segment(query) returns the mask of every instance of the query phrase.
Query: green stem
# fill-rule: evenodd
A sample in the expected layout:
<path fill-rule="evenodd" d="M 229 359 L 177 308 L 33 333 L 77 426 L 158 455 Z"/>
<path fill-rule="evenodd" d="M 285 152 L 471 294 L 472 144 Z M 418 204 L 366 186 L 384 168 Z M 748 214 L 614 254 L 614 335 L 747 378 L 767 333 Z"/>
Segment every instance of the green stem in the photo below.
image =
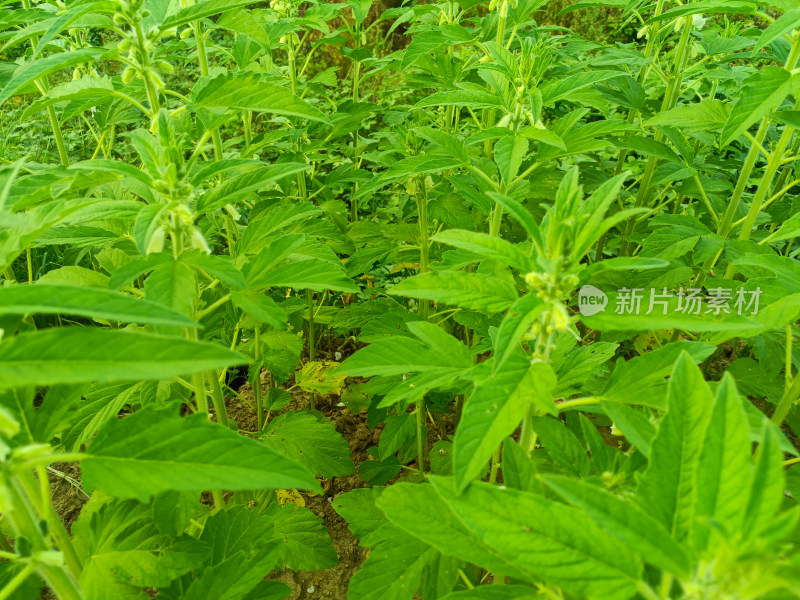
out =
<path fill-rule="evenodd" d="M 503 45 L 504 40 L 505 36 L 505 31 L 509 4 L 508 0 L 503 0 L 499 12 L 498 16 L 498 20 L 497 35 L 496 40 L 498 44 Z"/>
<path fill-rule="evenodd" d="M 206 392 L 204 383 L 202 373 L 195 373 L 192 377 L 195 391 L 195 395 L 198 408 L 198 412 L 209 414 Z"/>
<path fill-rule="evenodd" d="M 211 386 L 212 396 L 212 400 L 217 418 L 218 422 L 225 427 L 228 427 L 228 421 L 226 409 L 223 392 L 220 383 L 218 374 L 216 370 L 207 371 L 207 377 Z"/>
<path fill-rule="evenodd" d="M 306 291 L 306 298 L 308 309 L 308 357 L 310 362 L 315 361 L 316 357 L 315 323 L 315 304 L 312 290 L 308 289 Z M 310 409 L 314 411 L 315 405 L 315 395 L 312 391 L 309 396 L 309 401 Z"/>
<path fill-rule="evenodd" d="M 254 356 L 258 371 L 254 383 L 253 382 L 257 417 L 257 425 L 259 434 L 263 431 L 264 425 L 263 392 L 261 382 L 260 329 L 259 327 L 256 327 L 254 336 L 255 348 Z"/>
<path fill-rule="evenodd" d="M 146 49 L 146 42 L 140 19 L 134 23 L 134 31 L 138 49 L 141 59 L 142 77 L 144 82 L 149 103 L 150 103 L 151 119 L 154 123 L 160 109 L 160 104 L 157 91 L 150 76 L 150 70 L 152 67 L 150 63 L 150 56 Z"/>
<path fill-rule="evenodd" d="M 49 542 L 43 535 L 39 525 L 38 519 L 30 502 L 25 500 L 24 494 L 20 491 L 21 483 L 18 478 L 10 478 L 5 480 L 7 493 L 12 509 L 5 514 L 17 538 L 25 538 L 31 545 L 31 549 L 35 552 L 51 550 L 51 546 Z M 37 566 L 37 571 L 60 600 L 84 600 L 81 591 L 64 566 L 53 566 L 41 564 Z"/>
<path fill-rule="evenodd" d="M 429 248 L 430 244 L 428 228 L 428 214 L 426 182 L 424 178 L 420 178 L 419 183 L 420 190 L 416 196 L 418 208 L 418 220 L 420 235 L 420 261 L 419 270 L 420 274 L 429 272 Z M 417 402 L 415 411 L 416 415 L 416 427 L 419 477 L 424 480 L 425 453 L 427 440 L 423 438 L 427 415 L 424 397 Z M 423 320 L 429 320 L 430 306 L 429 300 L 419 300 L 419 314 Z"/>
<path fill-rule="evenodd" d="M 791 386 L 787 386 L 783 395 L 771 419 L 773 423 L 779 426 L 782 424 L 792 407 L 800 396 L 800 373 L 793 378 Z"/>
<path fill-rule="evenodd" d="M 193 23 L 193 29 L 196 41 L 199 63 L 202 77 L 209 77 L 209 67 L 206 44 L 205 43 L 205 35 L 203 31 L 201 22 L 198 20 Z M 218 127 L 214 127 L 211 133 L 217 162 L 223 158 L 223 150 L 221 138 Z"/>
<path fill-rule="evenodd" d="M 69 157 L 60 124 L 54 106 L 48 106 L 48 117 L 50 121 L 59 155 L 62 166 L 70 166 Z"/>

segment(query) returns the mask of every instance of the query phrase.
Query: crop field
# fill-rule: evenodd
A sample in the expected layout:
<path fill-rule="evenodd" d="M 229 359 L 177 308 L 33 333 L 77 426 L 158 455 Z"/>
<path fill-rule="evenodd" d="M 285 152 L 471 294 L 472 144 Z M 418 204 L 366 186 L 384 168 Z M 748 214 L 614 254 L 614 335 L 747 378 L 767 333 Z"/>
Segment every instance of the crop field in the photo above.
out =
<path fill-rule="evenodd" d="M 0 0 L 0 600 L 788 600 L 800 598 L 800 41 L 799 0 Z"/>

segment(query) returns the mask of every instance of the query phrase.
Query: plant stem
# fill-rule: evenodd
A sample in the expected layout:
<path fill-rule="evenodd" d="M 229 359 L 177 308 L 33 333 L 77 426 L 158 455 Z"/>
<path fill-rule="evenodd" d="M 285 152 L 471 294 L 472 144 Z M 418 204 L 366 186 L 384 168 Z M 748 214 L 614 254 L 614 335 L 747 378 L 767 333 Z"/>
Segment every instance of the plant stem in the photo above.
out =
<path fill-rule="evenodd" d="M 253 384 L 255 399 L 257 418 L 257 426 L 259 435 L 263 431 L 264 425 L 263 394 L 261 383 L 261 377 L 260 328 L 256 327 L 254 336 L 255 348 L 254 356 L 258 371 L 256 375 L 255 381 Z"/>
<path fill-rule="evenodd" d="M 216 370 L 207 371 L 207 377 L 211 385 L 212 399 L 218 422 L 223 426 L 228 427 L 228 421 L 224 397 L 220 383 L 218 374 Z"/>
<path fill-rule="evenodd" d="M 425 178 L 421 177 L 419 181 L 419 189 L 416 196 L 418 209 L 418 220 L 420 236 L 420 259 L 419 270 L 420 274 L 428 272 L 429 268 L 429 246 L 427 192 Z M 419 477 L 424 480 L 425 453 L 427 440 L 423 438 L 427 416 L 424 397 L 417 401 L 415 410 Z M 429 300 L 419 300 L 419 314 L 425 322 L 429 319 L 430 305 Z"/>
<path fill-rule="evenodd" d="M 209 66 L 207 54 L 207 49 L 205 43 L 205 35 L 203 31 L 201 22 L 199 20 L 192 23 L 197 47 L 199 64 L 201 72 L 201 76 L 205 77 L 209 77 Z M 223 159 L 223 150 L 220 133 L 218 127 L 214 127 L 211 131 L 216 161 Z"/>
<path fill-rule="evenodd" d="M 25 496 L 20 489 L 22 484 L 18 477 L 6 478 L 6 490 L 12 509 L 4 514 L 10 523 L 16 537 L 26 539 L 31 545 L 33 552 L 45 551 L 51 549 L 50 543 L 43 535 L 31 503 L 25 500 Z M 60 600 L 83 600 L 83 596 L 76 583 L 63 566 L 54 566 L 38 564 L 37 571 Z"/>
<path fill-rule="evenodd" d="M 799 374 L 793 378 L 791 386 L 787 386 L 783 395 L 771 419 L 773 423 L 779 426 L 782 424 L 792 407 L 800 396 L 800 374 Z"/>
<path fill-rule="evenodd" d="M 151 112 L 151 121 L 154 123 L 157 117 L 160 107 L 157 91 L 150 76 L 150 71 L 151 67 L 149 54 L 146 49 L 146 45 L 145 38 L 140 20 L 137 20 L 134 25 L 134 31 L 141 60 L 142 73 L 141 74 L 145 85 Z"/>
<path fill-rule="evenodd" d="M 58 117 L 54 107 L 49 105 L 47 112 L 53 131 L 55 140 L 61 163 L 64 166 L 70 166 L 69 158 L 66 146 Z"/>
<path fill-rule="evenodd" d="M 306 297 L 308 309 L 308 354 L 309 362 L 315 361 L 316 357 L 315 328 L 315 319 L 314 321 L 315 305 L 313 291 L 307 288 L 306 293 Z M 312 391 L 309 396 L 309 400 L 310 410 L 314 410 L 315 406 L 315 395 Z"/>

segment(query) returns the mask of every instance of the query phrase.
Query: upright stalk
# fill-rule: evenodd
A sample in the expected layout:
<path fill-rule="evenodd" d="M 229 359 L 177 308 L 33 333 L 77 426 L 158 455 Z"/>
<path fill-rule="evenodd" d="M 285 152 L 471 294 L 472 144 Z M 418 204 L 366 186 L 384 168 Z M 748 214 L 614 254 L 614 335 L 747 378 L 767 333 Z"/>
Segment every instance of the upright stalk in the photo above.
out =
<path fill-rule="evenodd" d="M 61 164 L 64 166 L 69 166 L 69 159 L 60 124 L 55 108 L 51 105 L 47 110 L 48 117 L 52 128 Z M 36 84 L 42 94 L 46 93 L 47 89 L 44 84 L 37 81 Z M 31 10 L 30 0 L 23 0 L 22 5 L 25 10 Z M 37 46 L 35 38 L 31 38 L 31 47 L 36 50 Z"/>
<path fill-rule="evenodd" d="M 425 178 L 420 177 L 417 192 L 418 220 L 420 231 L 420 261 L 419 270 L 420 274 L 429 272 L 429 246 L 427 192 Z M 415 410 L 419 479 L 424 479 L 426 440 L 423 436 L 427 414 L 424 397 L 417 401 Z M 429 300 L 419 300 L 419 314 L 423 320 L 428 320 L 430 308 Z"/>
<path fill-rule="evenodd" d="M 306 291 L 306 298 L 308 309 L 308 353 L 309 361 L 312 362 L 316 359 L 315 322 L 315 304 L 312 290 L 308 289 Z M 314 411 L 315 405 L 315 395 L 312 391 L 309 396 L 309 401 L 310 409 Z"/>
<path fill-rule="evenodd" d="M 222 390 L 218 374 L 216 370 L 207 371 L 207 377 L 209 381 L 211 389 L 213 403 L 218 422 L 225 427 L 228 427 L 227 413 Z"/>
<path fill-rule="evenodd" d="M 150 70 L 152 67 L 149 54 L 147 50 L 146 39 L 141 24 L 141 20 L 136 20 L 133 26 L 138 50 L 140 55 L 142 72 L 141 74 L 145 85 L 151 112 L 151 121 L 155 122 L 160 108 L 160 104 L 156 87 L 150 76 Z"/>
<path fill-rule="evenodd" d="M 264 425 L 263 394 L 261 383 L 261 357 L 260 334 L 260 328 L 256 326 L 254 338 L 255 346 L 254 357 L 258 370 L 254 384 L 253 382 L 257 417 L 257 426 L 259 435 L 263 431 Z"/>
<path fill-rule="evenodd" d="M 49 541 L 44 535 L 40 526 L 40 515 L 36 514 L 30 500 L 26 498 L 23 484 L 17 476 L 3 476 L 6 484 L 5 490 L 11 509 L 6 512 L 4 516 L 11 526 L 15 538 L 19 539 L 23 538 L 27 540 L 33 553 L 32 561 L 36 553 L 51 550 L 52 546 Z M 37 564 L 36 569 L 51 589 L 60 600 L 85 600 L 76 582 L 64 566 L 56 566 L 41 564 Z"/>
<path fill-rule="evenodd" d="M 202 77 L 209 77 L 209 67 L 206 44 L 205 43 L 205 34 L 203 31 L 201 21 L 194 21 L 192 25 L 197 47 L 199 64 Z M 221 138 L 218 127 L 214 127 L 211 133 L 213 142 L 216 161 L 223 159 L 223 150 Z"/>

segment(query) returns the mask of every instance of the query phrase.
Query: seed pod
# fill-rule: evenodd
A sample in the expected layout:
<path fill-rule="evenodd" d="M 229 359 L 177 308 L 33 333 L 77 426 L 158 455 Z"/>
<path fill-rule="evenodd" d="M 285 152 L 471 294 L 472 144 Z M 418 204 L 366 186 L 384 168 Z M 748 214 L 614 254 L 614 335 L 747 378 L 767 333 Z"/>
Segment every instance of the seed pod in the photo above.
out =
<path fill-rule="evenodd" d="M 166 73 L 174 73 L 174 66 L 166 60 L 160 59 L 156 61 L 155 66 L 159 69 Z"/>
<path fill-rule="evenodd" d="M 158 253 L 163 250 L 166 236 L 165 226 L 160 226 L 154 233 L 150 240 L 146 249 L 145 256 L 149 255 L 153 253 Z"/>
<path fill-rule="evenodd" d="M 203 251 L 207 254 L 211 254 L 211 250 L 207 242 L 202 234 L 195 226 L 191 228 L 190 242 L 192 247 Z"/>
<path fill-rule="evenodd" d="M 130 84 L 133 80 L 136 74 L 134 70 L 130 67 L 126 67 L 122 74 L 121 79 L 124 84 Z"/>

